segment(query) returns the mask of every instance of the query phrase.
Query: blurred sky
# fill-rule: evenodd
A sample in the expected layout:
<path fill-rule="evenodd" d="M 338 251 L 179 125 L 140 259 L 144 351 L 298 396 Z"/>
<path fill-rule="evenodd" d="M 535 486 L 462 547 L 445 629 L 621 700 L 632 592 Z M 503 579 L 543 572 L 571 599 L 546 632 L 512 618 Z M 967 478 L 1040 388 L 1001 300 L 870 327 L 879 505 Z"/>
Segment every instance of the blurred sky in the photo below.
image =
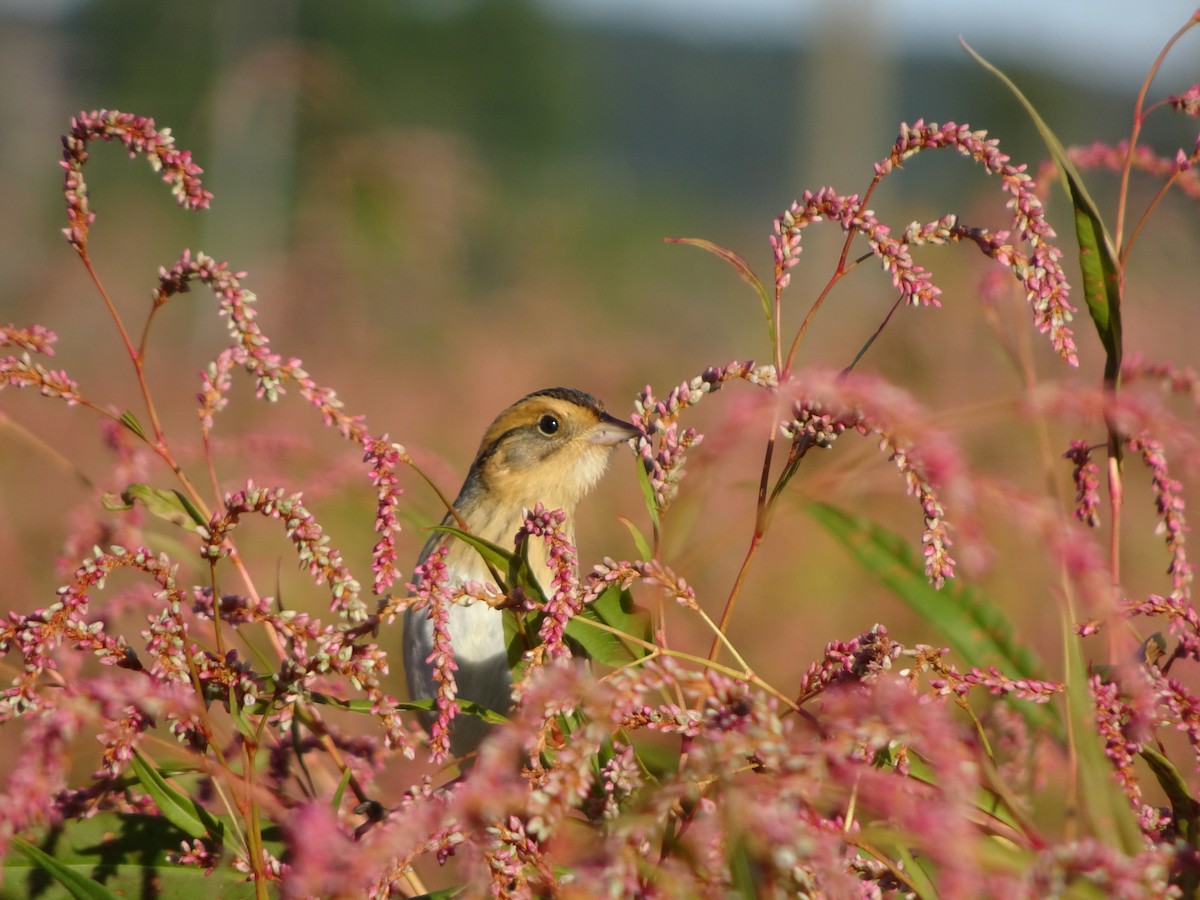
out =
<path fill-rule="evenodd" d="M 898 50 L 924 48 L 939 54 L 956 52 L 959 35 L 982 53 L 1037 63 L 1088 79 L 1126 85 L 1131 76 L 1142 76 L 1167 37 L 1197 8 L 1192 0 L 1155 0 L 1132 7 L 1128 0 L 1010 0 L 1004 3 L 968 2 L 961 0 L 912 0 L 904 3 L 858 0 L 651 0 L 540 0 L 544 8 L 585 21 L 632 24 L 674 34 L 686 34 L 698 39 L 735 39 L 780 42 L 802 40 L 806 30 L 836 10 L 840 18 L 857 16 L 881 34 L 888 35 Z"/>
<path fill-rule="evenodd" d="M 1127 86 L 1130 77 L 1142 75 L 1166 38 L 1196 10 L 1195 0 L 1153 0 L 1133 6 L 1128 0 L 1008 0 L 1004 3 L 968 2 L 961 0 L 910 0 L 901 4 L 879 0 L 631 0 L 537 0 L 547 12 L 569 19 L 600 24 L 637 27 L 700 40 L 760 40 L 778 43 L 803 41 L 805 32 L 831 13 L 842 19 L 856 17 L 890 39 L 898 51 L 921 49 L 940 54 L 955 53 L 959 35 L 983 53 L 1039 64 L 1089 80 Z M 53 18 L 87 0 L 0 0 L 0 13 Z M 478 0 L 436 0 L 428 6 L 455 9 Z M 1170 65 L 1185 66 L 1187 53 L 1176 55 Z"/>

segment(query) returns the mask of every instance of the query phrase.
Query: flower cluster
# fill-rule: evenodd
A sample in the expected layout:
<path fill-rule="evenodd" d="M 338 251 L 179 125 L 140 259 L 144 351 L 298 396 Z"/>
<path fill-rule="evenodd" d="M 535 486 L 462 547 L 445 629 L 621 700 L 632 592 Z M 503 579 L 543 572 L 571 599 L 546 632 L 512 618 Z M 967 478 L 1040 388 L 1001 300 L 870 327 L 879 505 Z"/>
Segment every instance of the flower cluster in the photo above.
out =
<path fill-rule="evenodd" d="M 1089 687 L 1095 706 L 1095 718 L 1098 732 L 1104 743 L 1105 753 L 1111 763 L 1115 775 L 1135 809 L 1140 806 L 1142 793 L 1139 780 L 1134 769 L 1134 763 L 1141 748 L 1143 736 L 1132 734 L 1132 723 L 1134 719 L 1130 706 L 1122 696 L 1120 685 L 1114 681 L 1106 681 L 1098 675 L 1092 675 L 1089 680 Z"/>
<path fill-rule="evenodd" d="M 701 374 L 672 388 L 664 399 L 657 399 L 648 384 L 636 399 L 632 422 L 642 432 L 635 440 L 635 449 L 642 460 L 652 488 L 658 514 L 665 512 L 677 494 L 682 477 L 686 452 L 704 438 L 693 427 L 680 430 L 678 420 L 681 413 L 696 404 L 706 395 L 718 390 L 730 379 L 740 379 L 758 387 L 770 388 L 776 386 L 776 376 L 773 366 L 756 366 L 754 362 L 739 362 L 735 360 L 723 367 L 710 367 Z"/>
<path fill-rule="evenodd" d="M 28 328 L 20 328 L 14 325 L 0 326 L 0 347 L 15 346 L 29 352 L 50 356 L 54 355 L 53 345 L 57 340 L 57 335 L 51 330 L 39 325 L 34 325 Z"/>
<path fill-rule="evenodd" d="M 865 208 L 859 195 L 842 196 L 827 186 L 815 192 L 808 191 L 775 220 L 773 233 L 770 238 L 775 261 L 776 288 L 781 291 L 790 281 L 789 270 L 799 261 L 802 231 L 808 224 L 826 219 L 837 222 L 844 231 L 863 235 L 871 251 L 879 260 L 906 302 L 913 305 L 940 305 L 938 298 L 941 292 L 932 282 L 929 272 L 914 262 L 905 244 L 891 236 L 889 228 L 878 220 L 873 211 Z"/>
<path fill-rule="evenodd" d="M 1184 93 L 1167 96 L 1166 101 L 1175 111 L 1180 112 L 1192 118 L 1200 118 L 1200 84 L 1193 84 Z"/>
<path fill-rule="evenodd" d="M 981 164 L 987 173 L 999 176 L 1003 188 L 1010 196 L 1007 206 L 1012 212 L 1012 231 L 1018 239 L 1031 245 L 1030 255 L 1007 254 L 997 260 L 1009 267 L 1026 288 L 1028 301 L 1033 309 L 1035 324 L 1042 333 L 1049 332 L 1052 345 L 1065 362 L 1078 365 L 1070 324 L 1075 309 L 1068 301 L 1069 287 L 1060 263 L 1061 251 L 1050 241 L 1056 235 L 1045 218 L 1043 206 L 1036 193 L 1036 185 L 1023 166 L 1013 165 L 1010 158 L 998 149 L 998 140 L 987 137 L 986 131 L 973 131 L 967 126 L 951 122 L 940 125 L 919 120 L 911 125 L 905 124 L 889 156 L 875 166 L 876 178 L 884 176 L 915 154 L 927 149 L 951 148 Z"/>
<path fill-rule="evenodd" d="M 455 599 L 445 563 L 448 546 L 441 543 L 414 570 L 414 581 L 407 586 L 412 595 L 406 606 L 410 616 L 425 610 L 432 623 L 433 649 L 425 662 L 433 665 L 433 677 L 437 684 L 436 706 L 437 714 L 431 728 L 432 757 L 437 763 L 445 760 L 450 754 L 451 725 L 459 710 L 456 703 L 457 689 L 454 673 L 458 669 L 450 636 L 450 608 Z"/>
<path fill-rule="evenodd" d="M 132 552 L 115 546 L 108 553 L 98 549 L 80 564 L 71 582 L 59 589 L 57 601 L 45 609 L 39 609 L 23 617 L 10 612 L 8 621 L 0 631 L 0 655 L 17 650 L 22 658 L 20 673 L 0 698 L 0 722 L 39 709 L 48 701 L 37 689 L 40 677 L 56 668 L 53 658 L 56 650 L 66 642 L 75 649 L 95 654 L 103 664 L 138 669 L 141 665 L 123 638 L 108 635 L 102 619 L 91 620 L 89 613 L 91 593 L 103 587 L 109 575 L 119 568 L 133 568 L 148 574 L 159 587 L 159 599 L 169 608 L 181 599 L 174 580 L 174 568 L 164 555 L 155 555 L 143 548 Z"/>
<path fill-rule="evenodd" d="M 588 578 L 588 585 L 585 595 L 585 603 L 598 597 L 612 585 L 616 585 L 622 590 L 628 589 L 634 582 L 639 580 L 656 586 L 682 606 L 691 609 L 698 609 L 695 591 L 686 581 L 657 559 L 646 561 L 616 561 L 607 556 L 602 562 L 595 565 Z"/>
<path fill-rule="evenodd" d="M 892 667 L 893 662 L 903 650 L 902 646 L 892 642 L 885 626 L 877 624 L 868 631 L 848 641 L 834 641 L 827 644 L 821 661 L 812 663 L 801 679 L 798 694 L 798 702 L 802 703 L 826 691 L 832 686 L 846 682 L 868 683 Z"/>
<path fill-rule="evenodd" d="M 949 551 L 951 544 L 940 494 L 941 488 L 952 481 L 966 502 L 969 493 L 962 479 L 962 465 L 948 438 L 925 429 L 910 429 L 908 425 L 925 419 L 904 393 L 874 378 L 852 374 L 844 376 L 813 371 L 805 373 L 787 386 L 793 397 L 791 419 L 781 425 L 781 433 L 799 448 L 809 444 L 827 448 L 847 428 L 879 439 L 880 450 L 887 453 L 905 479 L 908 494 L 917 497 L 925 520 L 922 540 L 926 574 L 936 587 L 954 575 L 955 562 Z"/>
<path fill-rule="evenodd" d="M 1161 518 L 1158 530 L 1163 535 L 1172 559 L 1167 572 L 1172 576 L 1173 594 L 1183 599 L 1188 596 L 1193 578 L 1194 565 L 1187 560 L 1184 542 L 1184 537 L 1187 530 L 1184 513 L 1183 485 L 1170 476 L 1162 444 L 1142 433 L 1128 439 L 1128 444 L 1131 450 L 1139 454 L 1152 475 L 1152 484 L 1157 510 Z"/>
<path fill-rule="evenodd" d="M 365 461 L 370 464 L 369 476 L 377 491 L 378 501 L 375 523 L 375 532 L 381 537 L 372 550 L 372 568 L 375 574 L 374 591 L 377 595 L 383 595 L 389 590 L 397 577 L 396 564 L 398 557 L 396 538 L 401 529 L 395 513 L 402 493 L 396 473 L 401 461 L 408 456 L 401 445 L 391 443 L 386 434 L 378 438 L 364 437 Z"/>
<path fill-rule="evenodd" d="M 32 360 L 30 354 L 54 355 L 53 345 L 58 338 L 53 331 L 38 325 L 26 328 L 9 325 L 0 327 L 0 347 L 15 346 L 23 351 L 20 356 L 0 356 L 0 387 L 9 386 L 20 388 L 35 387 L 45 396 L 63 399 L 69 406 L 84 402 L 77 385 L 64 371 L 51 370 Z"/>
<path fill-rule="evenodd" d="M 362 442 L 366 436 L 363 416 L 348 416 L 343 410 L 343 404 L 334 391 L 315 382 L 303 368 L 300 359 L 286 359 L 270 350 L 270 342 L 256 322 L 255 295 L 240 285 L 246 273 L 231 271 L 227 262 L 218 262 L 204 253 L 185 252 L 171 269 L 160 269 L 159 282 L 154 298 L 156 307 L 166 303 L 172 296 L 188 291 L 190 282 L 195 280 L 209 287 L 217 295 L 219 314 L 226 318 L 234 345 L 222 352 L 202 376 L 200 418 L 206 428 L 211 430 L 213 414 L 225 406 L 224 397 L 230 386 L 229 374 L 232 367 L 243 367 L 257 378 L 257 395 L 274 402 L 283 391 L 285 382 L 294 380 L 301 395 L 321 412 L 326 425 L 334 427 L 346 438 Z"/>
<path fill-rule="evenodd" d="M 1140 380 L 1149 380 L 1157 382 L 1167 391 L 1190 398 L 1197 409 L 1200 409 L 1200 374 L 1192 367 L 1179 367 L 1171 363 L 1149 360 L 1139 354 L 1130 354 L 1123 359 L 1121 374 L 1122 382 L 1128 385 Z"/>
<path fill-rule="evenodd" d="M 983 687 L 996 696 L 1010 695 L 1034 703 L 1047 703 L 1054 695 L 1062 692 L 1064 687 L 1061 683 L 1029 678 L 1012 678 L 1002 673 L 994 666 L 989 666 L 986 671 L 974 667 L 961 674 L 950 668 L 942 668 L 943 677 L 931 680 L 930 686 L 940 693 L 965 697 L 973 687 Z"/>
<path fill-rule="evenodd" d="M 527 512 L 515 539 L 518 548 L 530 538 L 539 538 L 546 548 L 547 566 L 551 574 L 550 591 L 544 610 L 545 616 L 539 631 L 545 655 L 552 659 L 571 655 L 564 641 L 564 634 L 567 624 L 583 607 L 584 599 L 579 589 L 577 551 L 565 532 L 567 515 L 560 509 L 548 510 L 540 502 Z"/>
<path fill-rule="evenodd" d="M 194 210 L 208 207 L 213 194 L 202 188 L 199 177 L 203 170 L 193 162 L 190 152 L 177 150 L 170 129 L 156 129 L 154 119 L 111 110 L 84 111 L 72 119 L 70 132 L 63 137 L 63 158 L 60 164 L 66 171 L 64 188 L 69 226 L 63 230 L 69 241 L 82 255 L 85 251 L 88 231 L 95 217 L 90 208 L 87 188 L 81 170 L 89 157 L 87 146 L 91 140 L 119 141 L 129 152 L 131 158 L 144 154 L 155 172 L 161 172 L 163 181 L 169 184 L 180 206 Z"/>
<path fill-rule="evenodd" d="M 230 552 L 225 540 L 244 515 L 252 513 L 283 521 L 289 538 L 295 546 L 300 564 L 318 584 L 328 581 L 332 596 L 330 608 L 354 622 L 361 622 L 367 618 L 367 609 L 360 597 L 360 586 L 343 562 L 340 551 L 330 546 L 329 539 L 310 512 L 303 506 L 301 494 L 288 495 L 280 488 L 260 488 L 251 482 L 243 489 L 226 496 L 223 512 L 213 517 L 208 526 L 197 531 L 203 542 L 201 556 L 212 561 L 225 557 Z"/>
<path fill-rule="evenodd" d="M 407 597 L 386 596 L 397 580 L 401 464 L 414 465 L 404 448 L 372 433 L 294 359 L 277 354 L 260 328 L 244 274 L 201 253 L 186 252 L 158 277 L 151 314 L 198 282 L 213 291 L 232 340 L 201 375 L 200 440 L 216 488 L 214 418 L 227 404 L 235 368 L 248 371 L 268 401 L 293 386 L 342 436 L 360 446 L 375 498 L 372 567 L 379 608 L 369 617 L 357 582 L 298 492 L 246 482 L 209 512 L 156 422 L 152 442 L 130 416 L 105 413 L 117 485 L 105 511 L 139 501 L 96 549 L 86 552 L 50 605 L 0 622 L 0 654 L 9 657 L 12 682 L 0 697 L 0 723 L 23 720 L 22 745 L 0 794 L 0 857 L 34 828 L 98 814 L 165 816 L 189 833 L 168 859 L 218 876 L 245 872 L 261 891 L 274 881 L 285 896 L 428 895 L 413 866 L 454 861 L 462 880 L 496 896 L 722 896 L 1059 895 L 1089 884 L 1117 897 L 1175 896 L 1199 880 L 1191 770 L 1200 759 L 1200 702 L 1186 668 L 1200 661 L 1200 615 L 1191 602 L 1183 492 L 1166 459 L 1200 460 L 1200 440 L 1162 406 L 1115 391 L 1064 390 L 1055 403 L 1105 427 L 1145 464 L 1170 561 L 1171 592 L 1114 599 L 1115 565 L 1106 568 L 1096 541 L 1052 506 L 987 482 L 1013 520 L 1034 531 L 1061 570 L 1061 589 L 1094 616 L 1079 636 L 1140 616 L 1166 622 L 1174 647 L 1160 634 L 1088 672 L 1094 722 L 1064 719 L 1066 684 L 1039 678 L 988 603 L 969 603 L 970 630 L 946 640 L 968 657 L 957 669 L 941 644 L 901 645 L 883 625 L 827 646 L 797 679 L 776 688 L 753 671 L 678 566 L 659 559 L 664 514 L 677 496 L 689 451 L 703 439 L 682 414 L 732 379 L 751 383 L 772 417 L 754 536 L 725 613 L 770 522 L 773 503 L 810 448 L 828 448 L 849 429 L 877 441 L 922 507 L 925 575 L 938 587 L 956 571 L 942 501 L 968 535 L 976 496 L 955 445 L 907 393 L 874 376 L 793 367 L 782 354 L 767 291 L 740 258 L 727 253 L 766 306 L 778 367 L 735 361 L 679 383 L 661 399 L 647 386 L 633 416 L 655 535 L 653 548 L 634 529 L 641 560 L 602 559 L 581 583 L 572 532 L 561 509 L 526 509 L 516 539 L 517 557 L 549 572 L 544 606 L 490 585 L 451 582 L 442 541 L 417 566 Z M 1020 279 L 1038 326 L 1065 360 L 1076 362 L 1067 285 L 1033 182 L 984 132 L 920 121 L 905 127 L 863 196 L 807 191 L 773 225 L 776 300 L 789 281 L 807 224 L 827 218 L 866 243 L 906 303 L 937 306 L 940 292 L 912 248 L 968 241 Z M 449 616 L 463 598 L 501 606 L 541 640 L 514 686 L 512 715 L 489 732 L 463 776 L 437 787 L 429 774 L 402 794 L 378 775 L 399 753 L 414 760 L 412 709 L 430 722 L 433 765 L 450 760 L 459 704 Z M 868 206 L 877 184 L 917 151 L 954 149 L 999 178 L 1013 219 L 1006 231 L 972 228 L 951 213 L 892 232 Z M 151 120 L 103 110 L 78 116 L 64 141 L 69 240 L 85 261 L 92 214 L 82 171 L 92 139 L 116 141 L 151 160 L 185 208 L 207 206 L 196 165 Z M 1127 799 L 1141 832 L 1132 842 L 1055 837 L 1033 820 L 1036 784 L 1095 765 L 1079 782 Z M 279 520 L 311 581 L 330 586 L 333 624 L 257 592 L 234 532 L 249 514 Z M 586 667 L 570 657 L 565 630 L 591 603 L 639 584 L 665 594 L 650 633 L 618 642 L 624 653 Z M 371 642 L 401 608 L 430 620 L 434 703 L 402 704 L 388 689 L 390 636 Z M 93 410 L 69 378 L 32 362 L 54 352 L 50 330 L 1 326 L 0 386 L 29 387 Z M 1096 163 L 1144 168 L 1192 191 L 1197 155 L 1161 159 L 1142 150 L 1093 150 Z M 1076 440 L 1064 456 L 1074 464 L 1077 517 L 1094 526 L 1100 503 L 1094 446 Z M 1200 403 L 1196 373 L 1128 358 L 1128 381 L 1146 377 Z M 160 516 L 195 553 L 178 567 L 139 526 Z M 70 750 L 88 736 L 97 758 L 91 783 L 72 790 Z M 709 658 L 693 653 L 676 615 L 720 633 Z M 145 464 L 161 457 L 185 490 L 151 489 Z M 119 569 L 138 586 L 98 608 L 93 597 Z M 1082 723 L 1100 737 L 1104 758 L 1076 754 Z M 769 482 L 779 434 L 792 443 L 774 492 Z M 1195 86 L 1164 103 L 1194 117 L 1200 104 Z M 1166 758 L 1172 743 L 1189 750 L 1189 770 Z M 149 382 L 137 365 L 138 382 L 154 419 Z M 981 629 L 989 649 L 968 652 Z M 118 438 L 145 441 L 139 455 Z M 721 663 L 721 641 L 739 667 Z M 280 825 L 282 849 L 266 835 Z"/>
<path fill-rule="evenodd" d="M 1038 330 L 1049 334 L 1052 345 L 1066 363 L 1079 364 L 1069 323 L 1075 310 L 1068 300 L 1069 286 L 1060 264 L 1061 252 L 1051 241 L 1055 233 L 1047 222 L 1033 181 L 1022 166 L 1013 165 L 1009 157 L 998 149 L 998 142 L 967 126 L 950 123 L 939 125 L 919 120 L 911 125 L 904 124 L 890 155 L 875 166 L 875 178 L 866 196 L 842 195 L 829 187 L 806 192 L 775 220 L 770 241 L 774 257 L 775 284 L 777 295 L 790 283 L 790 269 L 798 262 L 803 229 L 810 223 L 827 219 L 838 223 L 848 235 L 862 235 L 907 304 L 939 306 L 940 289 L 933 283 L 929 272 L 913 260 L 909 247 L 970 239 L 987 255 L 1009 269 L 1025 288 Z M 1013 212 L 1011 234 L 1031 248 L 1024 254 L 1010 243 L 1010 231 L 993 232 L 960 226 L 958 217 L 950 213 L 928 223 L 911 223 L 897 239 L 865 204 L 878 182 L 918 151 L 950 147 L 980 163 L 989 174 L 997 174 L 1010 198 L 1007 205 Z"/>
<path fill-rule="evenodd" d="M 1075 508 L 1074 515 L 1080 521 L 1093 528 L 1099 526 L 1099 467 L 1091 458 L 1091 453 L 1094 447 L 1085 441 L 1073 440 L 1070 449 L 1063 454 L 1063 458 L 1068 459 L 1073 463 L 1072 477 L 1076 487 Z"/>
<path fill-rule="evenodd" d="M 1151 594 L 1143 600 L 1124 599 L 1120 605 L 1123 611 L 1129 615 L 1163 616 L 1168 619 L 1171 632 L 1179 638 L 1180 644 L 1173 655 L 1187 658 L 1200 663 L 1200 615 L 1187 597 L 1181 596 L 1164 596 Z"/>

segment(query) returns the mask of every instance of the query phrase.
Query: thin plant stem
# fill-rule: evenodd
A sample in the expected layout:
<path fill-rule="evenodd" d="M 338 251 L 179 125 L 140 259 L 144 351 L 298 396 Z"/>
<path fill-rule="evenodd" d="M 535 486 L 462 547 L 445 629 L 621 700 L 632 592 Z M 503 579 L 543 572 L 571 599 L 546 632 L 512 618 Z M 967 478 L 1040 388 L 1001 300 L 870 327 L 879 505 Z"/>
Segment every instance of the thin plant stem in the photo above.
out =
<path fill-rule="evenodd" d="M 767 516 L 769 477 L 776 438 L 774 425 L 772 421 L 772 430 L 767 442 L 760 481 L 755 524 L 750 543 L 726 602 L 718 626 L 718 634 L 713 640 L 709 653 L 709 660 L 716 660 L 723 642 L 721 638 L 727 629 L 751 563 L 764 536 Z"/>
<path fill-rule="evenodd" d="M 1123 234 L 1128 197 L 1129 185 L 1136 145 L 1145 120 L 1144 104 L 1149 88 L 1169 52 L 1175 44 L 1187 31 L 1200 22 L 1200 10 L 1197 10 L 1167 41 L 1152 64 L 1135 100 L 1132 125 L 1126 155 L 1120 176 L 1116 217 L 1116 226 L 1114 239 L 1119 258 L 1123 260 L 1126 256 L 1123 252 Z"/>
<path fill-rule="evenodd" d="M 1175 171 L 1162 184 L 1155 195 L 1149 203 L 1132 230 L 1129 238 L 1120 252 L 1120 262 L 1123 268 L 1130 255 L 1138 237 L 1150 218 L 1151 214 L 1178 179 L 1179 171 Z M 1195 163 L 1198 154 L 1194 152 L 1191 162 Z"/>
<path fill-rule="evenodd" d="M 750 671 L 742 671 L 694 654 L 662 647 L 627 634 L 609 625 L 579 616 L 576 620 L 587 626 L 609 633 L 652 652 L 648 658 L 631 663 L 628 667 L 643 664 L 655 655 L 665 656 L 700 665 L 713 671 L 744 681 L 769 693 L 794 712 L 802 712 L 796 702 Z"/>
<path fill-rule="evenodd" d="M 817 312 L 833 288 L 857 263 L 847 265 L 850 249 L 857 232 L 852 230 L 847 233 L 835 270 L 810 308 L 790 346 L 786 361 L 782 369 L 778 369 L 782 383 L 784 373 L 790 371 L 794 363 L 799 346 Z M 858 205 L 858 209 L 865 209 L 874 191 L 882 179 L 882 175 L 876 174 Z"/>
<path fill-rule="evenodd" d="M 136 378 L 151 424 L 155 439 L 155 443 L 161 447 L 164 443 L 164 436 L 154 403 L 144 373 L 142 355 L 133 343 L 121 317 L 104 285 L 95 270 L 85 249 L 81 254 L 81 258 L 110 315 L 117 327 L 127 353 L 134 366 Z"/>

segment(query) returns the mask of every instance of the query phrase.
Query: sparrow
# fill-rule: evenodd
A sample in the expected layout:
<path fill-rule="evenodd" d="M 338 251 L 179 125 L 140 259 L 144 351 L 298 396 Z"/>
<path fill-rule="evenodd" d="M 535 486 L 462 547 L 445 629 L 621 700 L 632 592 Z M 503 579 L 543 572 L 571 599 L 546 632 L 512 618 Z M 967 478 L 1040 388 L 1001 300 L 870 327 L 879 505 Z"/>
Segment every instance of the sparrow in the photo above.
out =
<path fill-rule="evenodd" d="M 566 515 L 564 536 L 573 543 L 575 505 L 600 481 L 615 447 L 640 433 L 633 425 L 611 416 L 599 400 L 582 391 L 559 387 L 533 392 L 504 410 L 486 430 L 460 491 L 444 524 L 464 523 L 471 534 L 510 549 L 528 511 L 540 501 L 546 509 L 562 509 Z M 455 675 L 458 697 L 504 713 L 511 707 L 511 679 L 501 611 L 482 601 L 454 603 L 449 612 L 449 633 L 457 668 Z M 409 693 L 413 699 L 433 699 L 438 692 L 429 658 L 433 650 L 433 627 L 427 611 L 403 613 L 403 657 Z M 448 543 L 446 569 L 452 584 L 495 581 L 477 550 L 450 535 L 435 534 L 422 550 L 418 565 L 438 547 Z M 491 727 L 475 717 L 459 716 L 452 721 L 450 751 L 459 758 L 475 749 Z M 547 596 L 552 591 L 547 549 L 540 538 L 530 538 L 528 552 L 532 573 Z M 421 717 L 429 729 L 433 716 Z"/>

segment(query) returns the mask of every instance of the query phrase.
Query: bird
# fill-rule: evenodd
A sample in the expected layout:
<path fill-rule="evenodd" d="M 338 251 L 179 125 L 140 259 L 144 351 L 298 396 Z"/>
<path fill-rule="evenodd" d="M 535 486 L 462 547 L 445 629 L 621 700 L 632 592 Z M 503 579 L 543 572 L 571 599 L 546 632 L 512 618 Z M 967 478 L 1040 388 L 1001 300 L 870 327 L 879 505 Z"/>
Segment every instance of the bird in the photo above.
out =
<path fill-rule="evenodd" d="M 600 480 L 616 447 L 641 433 L 636 427 L 609 414 L 597 398 L 580 390 L 557 387 L 532 392 L 505 409 L 486 430 L 461 488 L 443 524 L 464 523 L 469 533 L 503 547 L 511 547 L 528 511 L 540 502 L 548 510 L 560 509 L 565 513 L 564 536 L 573 544 L 575 506 Z M 449 635 L 457 668 L 455 676 L 458 697 L 505 714 L 512 705 L 511 679 L 501 611 L 479 600 L 456 603 L 449 609 Z M 403 659 L 410 698 L 417 700 L 435 699 L 438 687 L 429 657 L 433 651 L 433 625 L 427 610 L 405 611 L 402 626 Z M 426 544 L 417 563 L 422 564 L 437 547 L 447 543 L 446 570 L 452 586 L 471 581 L 485 583 L 495 579 L 476 549 L 450 535 L 437 533 Z M 474 752 L 491 727 L 477 717 L 456 716 L 451 725 L 450 752 L 460 758 Z M 540 538 L 531 538 L 527 549 L 533 575 L 547 596 L 552 592 L 546 545 Z M 429 730 L 434 717 L 422 714 L 422 721 Z"/>

